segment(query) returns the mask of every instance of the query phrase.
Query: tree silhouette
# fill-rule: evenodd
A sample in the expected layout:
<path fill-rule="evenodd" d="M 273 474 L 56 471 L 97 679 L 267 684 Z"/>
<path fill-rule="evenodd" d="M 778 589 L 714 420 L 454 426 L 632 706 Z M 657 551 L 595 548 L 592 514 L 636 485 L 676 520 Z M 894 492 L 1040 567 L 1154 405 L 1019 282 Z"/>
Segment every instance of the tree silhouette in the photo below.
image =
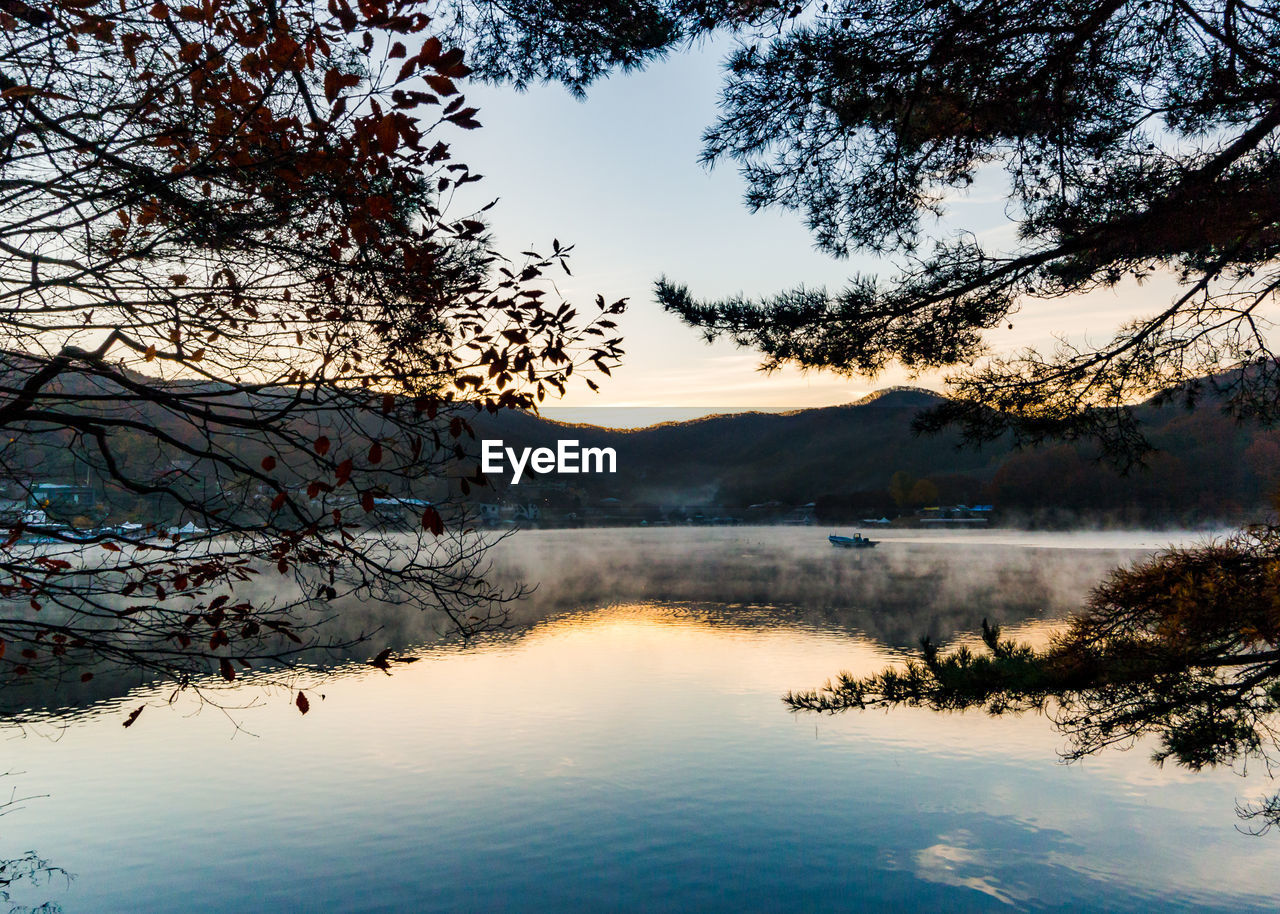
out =
<path fill-rule="evenodd" d="M 748 208 L 780 207 L 802 212 L 819 248 L 841 257 L 856 251 L 891 257 L 890 276 L 856 276 L 842 290 L 800 287 L 768 297 L 701 302 L 679 282 L 659 280 L 656 295 L 665 307 L 712 337 L 724 335 L 764 353 L 765 363 L 873 375 L 895 362 L 915 371 L 951 369 L 954 398 L 920 425 L 957 424 L 976 442 L 1009 432 L 1025 443 L 1053 437 L 1099 439 L 1121 463 L 1140 458 L 1149 446 L 1127 405 L 1147 397 L 1219 398 L 1234 415 L 1275 422 L 1280 381 L 1268 334 L 1276 288 L 1277 130 L 1280 125 L 1280 24 L 1269 4 L 1258 0 L 830 0 L 794 3 L 769 0 L 670 0 L 593 4 L 564 0 L 516 0 L 499 4 L 444 0 L 436 7 L 446 34 L 475 50 L 472 60 L 480 77 L 524 85 L 540 80 L 561 82 L 578 94 L 610 71 L 633 69 L 720 32 L 734 36 L 718 120 L 704 133 L 704 163 L 736 162 L 746 182 Z M 1036 300 L 1064 297 L 1158 273 L 1176 278 L 1179 291 L 1159 313 L 1135 317 L 1103 345 L 1062 343 L 1054 352 L 985 357 L 984 335 Z M 980 174 L 1004 176 L 1005 203 L 1018 239 L 1009 249 L 990 249 L 962 224 L 954 235 L 931 235 L 927 228 Z"/>
<path fill-rule="evenodd" d="M 785 363 L 872 376 L 896 361 L 910 370 L 952 369 L 954 400 L 932 413 L 922 429 L 956 422 L 976 442 L 1011 432 L 1024 443 L 1058 436 L 1100 439 L 1118 461 L 1139 458 L 1148 446 L 1127 405 L 1152 396 L 1217 396 L 1234 415 L 1275 421 L 1280 381 L 1268 332 L 1274 302 L 1280 108 L 1280 26 L 1270 5 L 1249 0 L 1076 0 L 995 3 L 984 0 L 849 0 L 790 8 L 789 25 L 748 28 L 729 61 L 719 120 L 705 135 L 704 162 L 737 162 L 747 183 L 749 208 L 782 207 L 803 213 L 819 247 L 840 257 L 854 250 L 892 257 L 896 276 L 856 276 L 842 291 L 801 287 L 769 297 L 700 302 L 683 285 L 664 279 L 656 285 L 660 302 L 695 327 L 762 351 L 768 369 Z M 1175 276 L 1179 291 L 1160 313 L 1135 318 L 1101 346 L 1061 344 L 1055 352 L 985 358 L 984 334 L 1036 300 L 1064 297 L 1159 273 Z M 1018 240 L 1009 250 L 991 250 L 961 224 L 954 236 L 931 237 L 926 226 L 981 174 L 1003 175 L 1007 209 Z"/>
<path fill-rule="evenodd" d="M 482 213 L 449 214 L 450 196 L 479 177 L 452 159 L 445 137 L 480 126 L 457 85 L 469 72 L 462 50 L 445 46 L 418 5 L 396 0 L 332 0 L 326 8 L 298 0 L 212 0 L 184 5 L 110 0 L 6 0 L 0 11 L 0 473 L 32 509 L 0 530 L 0 678 L 8 686 L 35 676 L 92 675 L 91 667 L 117 664 L 187 683 L 213 669 L 230 682 L 243 668 L 286 660 L 313 643 L 312 626 L 351 602 L 377 599 L 442 613 L 442 623 L 466 634 L 501 621 L 505 593 L 482 578 L 484 542 L 467 531 L 456 497 L 483 478 L 455 478 L 474 410 L 529 407 L 565 389 L 573 373 L 607 372 L 620 353 L 611 318 L 624 304 L 601 301 L 584 317 L 556 294 L 547 270 L 567 268 L 568 246 L 509 262 L 490 249 Z M 113 514 L 64 512 L 92 530 L 67 528 L 31 483 L 56 466 L 104 496 Z M 129 516 L 184 523 L 181 532 L 103 526 Z M 369 533 L 388 524 L 405 528 L 393 536 Z"/>
<path fill-rule="evenodd" d="M 1173 761 L 1194 770 L 1258 758 L 1270 767 L 1280 760 L 1280 527 L 1255 527 L 1220 542 L 1189 549 L 1173 549 L 1113 573 L 1092 592 L 1085 612 L 1072 618 L 1044 650 L 1000 637 L 1000 627 L 983 622 L 984 653 L 962 647 L 946 654 L 925 638 L 920 655 L 902 666 L 861 678 L 843 674 L 820 689 L 789 693 L 784 700 L 795 710 L 832 712 L 880 706 L 921 706 L 939 710 L 984 709 L 993 715 L 1031 711 L 1046 713 L 1071 742 L 1065 757 L 1074 760 L 1149 736 L 1156 740 L 1155 762 Z M 1258 805 L 1239 808 L 1254 830 L 1262 832 L 1280 823 L 1279 794 Z"/>

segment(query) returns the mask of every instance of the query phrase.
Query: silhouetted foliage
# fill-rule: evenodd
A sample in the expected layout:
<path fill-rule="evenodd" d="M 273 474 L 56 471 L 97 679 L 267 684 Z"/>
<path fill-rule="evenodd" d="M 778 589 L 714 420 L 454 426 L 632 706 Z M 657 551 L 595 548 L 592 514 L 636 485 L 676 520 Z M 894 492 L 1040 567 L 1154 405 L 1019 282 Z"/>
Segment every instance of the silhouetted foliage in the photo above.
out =
<path fill-rule="evenodd" d="M 530 407 L 563 389 L 576 369 L 607 372 L 620 353 L 610 317 L 624 306 L 601 301 L 584 317 L 557 296 L 544 274 L 566 267 L 567 246 L 509 261 L 490 249 L 481 213 L 448 214 L 452 191 L 479 178 L 451 157 L 445 136 L 480 126 L 457 86 L 468 73 L 463 51 L 443 44 L 417 3 L 220 0 L 193 5 L 105 0 L 13 1 L 0 7 L 0 202 L 0 473 L 31 509 L 4 522 L 0 550 L 0 684 L 118 664 L 185 683 L 212 670 L 230 682 L 243 668 L 284 661 L 307 646 L 309 627 L 353 602 L 377 599 L 441 613 L 442 624 L 467 634 L 500 621 L 507 593 L 483 581 L 483 543 L 450 501 L 482 478 L 447 480 L 476 410 Z M 31 485 L 82 480 L 105 497 L 107 510 L 57 512 Z M 112 496 L 152 524 L 126 529 L 110 513 Z M 170 519 L 187 524 L 179 534 L 156 528 Z M 59 457 L 31 465 L 36 446 Z"/>
<path fill-rule="evenodd" d="M 1188 549 L 1171 549 L 1128 568 L 1116 570 L 1091 593 L 1086 611 L 1072 619 L 1044 650 L 1001 637 L 999 627 L 983 622 L 984 653 L 961 647 L 946 654 L 926 638 L 919 657 L 864 679 L 844 674 L 820 689 L 788 694 L 784 699 L 793 709 L 831 712 L 880 706 L 908 705 L 943 710 L 984 709 L 994 715 L 1031 710 L 1046 713 L 1071 742 L 1065 757 L 1074 760 L 1149 736 L 1156 740 L 1155 762 L 1170 760 L 1194 770 L 1256 758 L 1270 766 L 1280 760 L 1280 527 L 1252 527 L 1224 541 Z M 1280 824 L 1280 797 L 1241 809 L 1258 832 Z"/>
<path fill-rule="evenodd" d="M 431 6 L 447 37 L 470 49 L 469 62 L 478 77 L 495 81 L 509 81 L 522 88 L 537 81 L 561 82 L 578 96 L 594 81 L 616 70 L 634 70 L 721 28 L 775 27 L 793 17 L 793 5 L 770 0 L 655 0 L 588 2 L 581 0 L 510 0 L 501 4 L 471 0 L 437 0 Z"/>
<path fill-rule="evenodd" d="M 728 61 L 719 121 L 705 134 L 704 161 L 738 163 L 746 182 L 749 208 L 782 207 L 803 213 L 819 247 L 838 256 L 857 251 L 891 256 L 899 272 L 891 277 L 857 276 L 842 291 L 801 287 L 769 297 L 698 302 L 686 287 L 663 278 L 656 286 L 661 304 L 713 338 L 722 334 L 765 353 L 767 368 L 787 363 L 872 376 L 895 361 L 914 371 L 962 367 L 950 380 L 957 399 L 940 407 L 921 428 L 957 423 L 978 442 L 1011 431 L 1022 441 L 1086 437 L 1102 440 L 1113 460 L 1132 461 L 1149 447 L 1127 405 L 1157 394 L 1189 400 L 1212 394 L 1234 415 L 1276 421 L 1280 376 L 1267 334 L 1277 286 L 1275 226 L 1280 196 L 1280 24 L 1270 4 L 1253 0 L 1017 0 L 1003 3 L 927 0 L 846 0 L 797 6 L 761 27 L 724 15 L 722 25 L 740 31 L 740 42 Z M 1181 285 L 1173 301 L 1157 314 L 1135 318 L 1103 345 L 1062 343 L 1051 355 L 1031 352 L 985 360 L 984 335 L 1033 300 L 1064 297 L 1160 272 L 1175 276 Z M 930 238 L 925 227 L 979 176 L 1001 173 L 1017 241 L 1009 250 L 991 250 L 972 233 Z"/>

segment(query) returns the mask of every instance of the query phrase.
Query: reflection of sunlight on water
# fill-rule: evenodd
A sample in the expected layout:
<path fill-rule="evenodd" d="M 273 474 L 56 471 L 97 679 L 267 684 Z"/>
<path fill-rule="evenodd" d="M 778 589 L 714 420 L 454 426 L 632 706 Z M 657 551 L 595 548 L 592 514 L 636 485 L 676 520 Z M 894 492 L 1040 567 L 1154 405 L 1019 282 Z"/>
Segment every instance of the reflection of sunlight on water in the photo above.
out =
<path fill-rule="evenodd" d="M 719 909 L 877 907 L 971 909 L 1038 900 L 1071 908 L 1243 907 L 1280 889 L 1273 844 L 1235 834 L 1232 801 L 1266 781 L 1153 768 L 1143 746 L 1063 767 L 1055 756 L 1063 740 L 1040 715 L 998 718 L 905 709 L 828 717 L 790 714 L 779 697 L 845 670 L 864 675 L 895 661 L 932 624 L 958 644 L 993 605 L 964 606 L 974 594 L 997 600 L 1010 636 L 1037 641 L 1055 630 L 1056 609 L 1078 595 L 1101 560 L 1084 552 L 1028 559 L 1047 550 L 934 550 L 916 543 L 876 564 L 851 565 L 821 550 L 804 560 L 813 580 L 759 581 L 785 571 L 812 531 L 801 531 L 747 552 L 727 534 L 710 545 L 637 553 L 635 536 L 604 543 L 600 565 L 582 568 L 560 531 L 534 545 L 565 552 L 566 582 L 550 582 L 516 630 L 461 645 L 418 639 L 414 664 L 394 666 L 390 676 L 357 662 L 313 686 L 312 712 L 299 716 L 288 693 L 266 693 L 263 705 L 234 715 L 254 737 L 235 730 L 226 717 L 181 698 L 170 711 L 167 690 L 146 688 L 108 699 L 53 740 L 9 740 L 6 768 L 25 771 L 32 791 L 50 795 L 6 825 L 76 875 L 67 910 L 368 910 L 375 900 L 388 910 L 672 908 Z M 605 574 L 632 574 L 647 561 L 655 576 L 617 585 L 612 598 L 593 597 Z M 697 569 L 740 576 L 720 583 L 735 599 L 708 601 Z M 1031 606 L 997 591 L 1025 578 Z M 129 731 L 119 726 L 126 711 L 145 702 L 148 708 Z"/>

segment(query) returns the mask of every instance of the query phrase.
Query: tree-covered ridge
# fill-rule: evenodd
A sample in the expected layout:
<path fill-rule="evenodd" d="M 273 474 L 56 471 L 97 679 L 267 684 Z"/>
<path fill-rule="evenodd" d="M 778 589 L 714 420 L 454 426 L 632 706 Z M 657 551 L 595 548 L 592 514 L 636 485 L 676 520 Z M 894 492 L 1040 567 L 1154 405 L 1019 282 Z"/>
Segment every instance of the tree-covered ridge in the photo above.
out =
<path fill-rule="evenodd" d="M 1280 433 L 1240 425 L 1209 403 L 1188 412 L 1170 407 L 1141 407 L 1148 435 L 1159 450 L 1147 457 L 1147 468 L 1125 474 L 1099 460 L 1097 448 L 1079 442 L 1016 449 L 1007 438 L 969 449 L 954 430 L 922 437 L 912 429 L 921 412 L 946 401 L 924 390 L 893 390 L 854 404 L 777 413 L 748 412 L 630 430 L 550 423 L 515 411 L 475 420 L 476 434 L 522 446 L 553 446 L 558 438 L 579 439 L 584 446 L 616 448 L 618 473 L 604 476 L 581 475 L 552 480 L 581 490 L 585 498 L 661 504 L 718 504 L 744 520 L 749 505 L 773 501 L 793 506 L 816 502 L 817 520 L 826 523 L 855 523 L 864 518 L 907 513 L 930 504 L 993 503 L 1006 520 L 1064 526 L 1086 519 L 1130 523 L 1186 523 L 1254 517 L 1268 506 L 1280 474 Z M 936 491 L 932 498 L 895 499 L 892 482 L 900 473 L 914 483 L 927 480 Z M 504 493 L 514 499 L 533 491 L 533 480 Z"/>

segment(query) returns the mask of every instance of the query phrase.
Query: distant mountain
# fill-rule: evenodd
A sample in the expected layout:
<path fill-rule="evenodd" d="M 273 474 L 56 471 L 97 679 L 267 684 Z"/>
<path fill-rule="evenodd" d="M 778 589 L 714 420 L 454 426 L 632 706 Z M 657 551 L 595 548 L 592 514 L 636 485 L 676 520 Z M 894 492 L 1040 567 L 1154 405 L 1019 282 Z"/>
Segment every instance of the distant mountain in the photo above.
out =
<path fill-rule="evenodd" d="M 940 395 L 920 388 L 888 388 L 846 405 L 778 413 L 752 412 L 712 416 L 630 430 L 558 422 L 523 412 L 479 413 L 470 419 L 477 439 L 464 444 L 476 456 L 482 439 L 499 439 L 512 448 L 554 447 L 559 439 L 577 439 L 582 447 L 612 448 L 618 457 L 616 474 L 545 475 L 510 487 L 499 474 L 496 487 L 475 490 L 473 500 L 554 503 L 561 513 L 607 501 L 635 508 L 630 516 L 659 516 L 665 506 L 714 506 L 716 515 L 767 517 L 769 502 L 777 508 L 815 503 L 820 519 L 838 519 L 907 512 L 924 503 L 991 503 L 1007 516 L 1064 522 L 1080 514 L 1136 523 L 1179 523 L 1258 516 L 1269 504 L 1280 478 L 1280 433 L 1234 423 L 1208 398 L 1190 411 L 1175 405 L 1139 407 L 1150 439 L 1159 449 L 1145 470 L 1124 476 L 1096 462 L 1087 446 L 1060 445 L 1018 452 L 1002 441 L 978 449 L 962 448 L 956 433 L 919 437 L 910 426 L 920 411 L 944 401 Z M 11 474 L 56 481 L 81 477 L 64 435 L 35 432 L 16 438 L 6 454 Z M 132 442 L 123 434 L 119 449 L 136 468 L 168 459 L 145 441 Z M 63 395 L 87 401 L 120 393 L 93 379 L 72 377 Z M 153 405 L 136 404 L 138 415 L 183 437 L 193 432 Z M 10 390 L 24 366 L 11 361 L 0 380 Z"/>
<path fill-rule="evenodd" d="M 980 449 L 960 448 L 957 434 L 917 436 L 910 427 L 917 413 L 943 401 L 939 394 L 916 388 L 889 388 L 847 405 L 776 413 L 737 413 L 627 430 L 561 423 L 518 412 L 475 418 L 477 437 L 501 439 L 510 447 L 554 447 L 557 439 L 576 438 L 583 447 L 613 447 L 618 455 L 616 475 L 545 476 L 541 481 L 572 487 L 587 501 L 611 498 L 625 503 L 714 504 L 738 511 L 767 502 L 795 505 L 817 502 L 819 514 L 856 516 L 909 508 L 889 492 L 896 474 L 900 489 L 922 479 L 929 482 L 916 495 L 947 503 L 991 502 L 1008 514 L 1062 521 L 1080 512 L 1130 522 L 1184 522 L 1252 516 L 1267 505 L 1280 476 L 1280 433 L 1236 424 L 1211 403 L 1189 411 L 1176 407 L 1144 408 L 1149 436 L 1158 449 L 1146 468 L 1125 476 L 1098 463 L 1087 446 L 1060 445 L 1019 452 L 1001 442 Z M 532 488 L 508 487 L 503 494 L 512 500 L 528 496 Z"/>

